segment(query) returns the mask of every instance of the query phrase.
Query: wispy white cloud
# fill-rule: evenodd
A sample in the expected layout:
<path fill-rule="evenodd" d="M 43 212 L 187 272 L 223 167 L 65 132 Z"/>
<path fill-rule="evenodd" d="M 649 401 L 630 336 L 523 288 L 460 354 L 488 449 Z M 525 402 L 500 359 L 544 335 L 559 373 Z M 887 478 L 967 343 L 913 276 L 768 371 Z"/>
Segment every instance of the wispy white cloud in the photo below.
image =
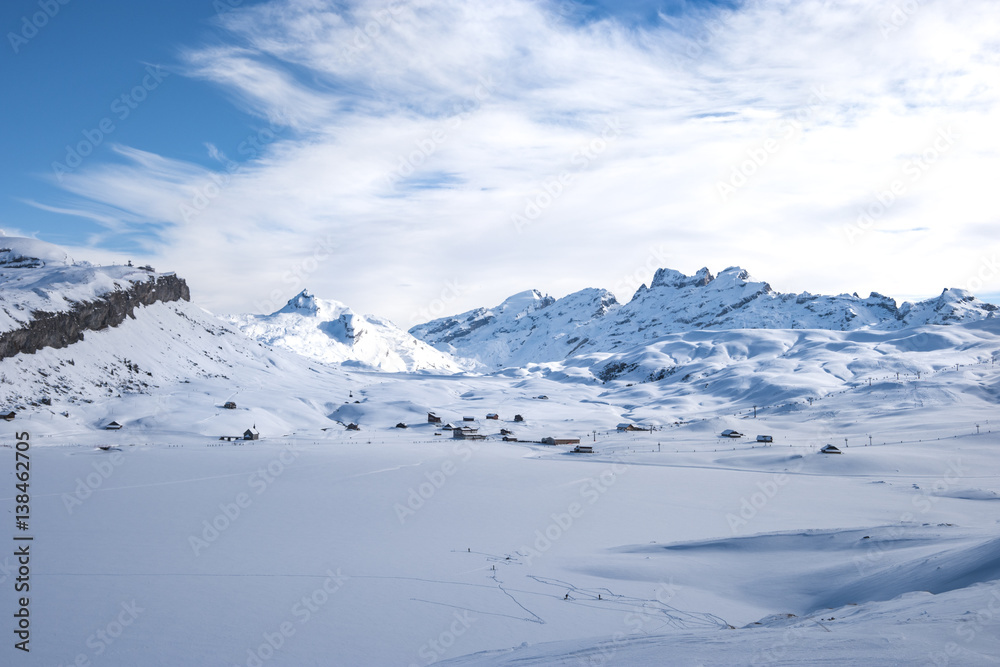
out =
<path fill-rule="evenodd" d="M 932 293 L 947 285 L 963 286 L 981 254 L 999 249 L 989 232 L 997 223 L 992 191 L 1000 141 L 991 121 L 998 104 L 1000 18 L 987 0 L 926 0 L 911 15 L 894 13 L 895 2 L 750 1 L 737 11 L 715 10 L 636 27 L 607 19 L 582 23 L 552 2 L 439 0 L 335 2 L 282 0 L 224 14 L 229 43 L 186 51 L 187 72 L 222 86 L 263 124 L 238 146 L 209 147 L 216 170 L 120 146 L 118 164 L 89 164 L 67 177 L 63 186 L 81 200 L 70 207 L 96 219 L 111 210 L 132 230 L 153 223 L 161 243 L 155 260 L 188 276 L 198 299 L 217 310 L 259 309 L 306 286 L 322 295 L 395 318 L 402 325 L 452 279 L 465 287 L 451 302 L 456 310 L 496 302 L 513 292 L 533 286 L 559 294 L 587 286 L 614 287 L 666 247 L 668 264 L 684 271 L 741 264 L 779 289 L 843 292 Z M 899 180 L 900 190 L 867 227 L 857 222 Z M 947 147 L 940 140 L 942 131 L 955 137 Z"/>

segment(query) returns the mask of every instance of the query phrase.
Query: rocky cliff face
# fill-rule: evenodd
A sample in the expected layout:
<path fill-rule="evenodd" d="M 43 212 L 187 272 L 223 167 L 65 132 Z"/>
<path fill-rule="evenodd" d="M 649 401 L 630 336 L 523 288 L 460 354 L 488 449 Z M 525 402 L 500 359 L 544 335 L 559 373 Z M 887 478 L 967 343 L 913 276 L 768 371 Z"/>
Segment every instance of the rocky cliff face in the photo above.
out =
<path fill-rule="evenodd" d="M 20 353 L 33 353 L 46 347 L 61 348 L 84 339 L 85 331 L 96 331 L 120 325 L 127 317 L 133 317 L 136 307 L 150 305 L 157 302 L 190 301 L 189 288 L 184 280 L 174 275 L 158 275 L 146 281 L 130 282 L 126 287 L 107 292 L 91 300 L 75 302 L 69 309 L 58 312 L 34 311 L 29 322 L 18 328 L 0 333 L 0 359 L 11 357 Z"/>

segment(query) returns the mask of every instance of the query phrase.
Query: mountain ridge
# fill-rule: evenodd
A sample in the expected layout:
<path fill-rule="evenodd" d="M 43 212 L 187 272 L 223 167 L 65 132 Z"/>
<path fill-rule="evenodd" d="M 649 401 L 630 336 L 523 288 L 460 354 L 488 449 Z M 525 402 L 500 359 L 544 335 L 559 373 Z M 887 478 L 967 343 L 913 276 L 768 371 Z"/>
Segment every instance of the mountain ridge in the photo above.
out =
<path fill-rule="evenodd" d="M 557 300 L 532 289 L 515 295 L 496 308 L 479 308 L 411 327 L 410 333 L 438 349 L 458 357 L 474 359 L 493 369 L 562 360 L 582 352 L 615 352 L 651 342 L 666 335 L 698 330 L 751 329 L 891 330 L 929 324 L 952 324 L 996 317 L 997 306 L 983 302 L 965 290 L 946 287 L 938 297 L 898 305 L 894 299 L 873 291 L 865 299 L 856 294 L 820 295 L 807 292 L 796 294 L 776 292 L 768 283 L 754 279 L 747 270 L 732 265 L 714 276 L 706 266 L 690 276 L 669 268 L 658 269 L 649 285 L 640 285 L 629 302 L 620 304 L 610 291 L 589 287 Z M 525 307 L 513 313 L 506 305 L 513 299 Z M 514 297 L 535 294 L 532 300 Z"/>

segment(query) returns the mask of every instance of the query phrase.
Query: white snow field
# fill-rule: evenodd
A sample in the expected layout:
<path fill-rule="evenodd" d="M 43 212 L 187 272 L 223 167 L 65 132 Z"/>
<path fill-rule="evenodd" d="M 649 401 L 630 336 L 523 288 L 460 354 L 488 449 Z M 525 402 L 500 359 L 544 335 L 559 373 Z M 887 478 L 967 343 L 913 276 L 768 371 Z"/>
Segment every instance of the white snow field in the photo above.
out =
<path fill-rule="evenodd" d="M 4 620 L 0 665 L 154 666 L 503 665 L 987 665 L 1000 663 L 1000 370 L 1000 323 L 996 319 L 888 330 L 769 329 L 677 332 L 619 352 L 600 351 L 490 374 L 379 372 L 358 364 L 327 364 L 258 342 L 183 299 L 139 308 L 119 326 L 85 333 L 81 342 L 0 359 L 0 412 L 16 411 L 13 421 L 0 421 L 0 541 L 0 615 Z M 24 246 L 0 270 L 6 333 L 29 321 L 35 299 L 51 313 L 67 307 L 60 281 L 82 280 L 73 293 L 89 300 L 149 278 L 149 271 L 76 265 L 51 248 Z M 18 467 L 19 442 L 30 444 L 29 518 L 19 530 Z M 457 440 L 446 427 L 468 417 L 484 440 Z M 540 445 L 544 437 L 578 439 L 595 453 L 572 453 L 573 445 Z M 28 624 L 30 653 L 16 649 L 18 625 Z M 228 440 L 251 429 L 259 440 Z M 618 423 L 648 430 L 617 431 Z M 443 423 L 426 423 L 432 410 Z"/>
<path fill-rule="evenodd" d="M 73 665 L 423 665 L 453 659 L 459 664 L 995 664 L 1000 654 L 1000 433 L 995 434 L 999 380 L 990 356 L 1000 345 L 997 323 L 923 328 L 902 345 L 897 332 L 871 333 L 847 347 L 811 344 L 815 357 L 798 359 L 814 400 L 791 400 L 802 380 L 788 370 L 759 363 L 759 381 L 776 393 L 770 408 L 761 393 L 755 420 L 739 383 L 718 383 L 704 395 L 672 383 L 558 382 L 528 371 L 519 377 L 435 376 L 342 371 L 246 341 L 188 303 L 144 307 L 124 326 L 87 335 L 83 343 L 0 361 L 9 388 L 15 376 L 47 381 L 58 371 L 71 394 L 2 422 L 7 540 L 14 534 L 14 432 L 31 433 L 31 654 L 13 649 L 15 557 L 9 547 L 0 561 L 7 632 L 2 664 Z M 109 395 L 71 402 L 72 393 L 109 372 L 118 356 L 151 371 L 158 385 Z M 488 441 L 456 441 L 425 421 L 428 409 L 454 423 L 472 415 Z M 521 438 L 580 437 L 598 453 L 572 454 L 569 447 L 499 441 L 500 427 Z M 618 422 L 659 423 L 662 431 L 619 433 L 612 429 Z M 217 440 L 255 425 L 262 439 L 240 444 Z M 908 358 L 926 371 L 894 379 Z M 828 442 L 842 447 L 841 456 L 816 453 Z M 743 440 L 718 437 L 724 427 L 744 432 Z M 770 447 L 750 442 L 762 432 L 775 437 Z M 111 418 L 125 425 L 119 432 L 100 429 Z M 883 375 L 865 382 L 881 358 Z M 719 363 L 716 374 L 740 365 Z"/>

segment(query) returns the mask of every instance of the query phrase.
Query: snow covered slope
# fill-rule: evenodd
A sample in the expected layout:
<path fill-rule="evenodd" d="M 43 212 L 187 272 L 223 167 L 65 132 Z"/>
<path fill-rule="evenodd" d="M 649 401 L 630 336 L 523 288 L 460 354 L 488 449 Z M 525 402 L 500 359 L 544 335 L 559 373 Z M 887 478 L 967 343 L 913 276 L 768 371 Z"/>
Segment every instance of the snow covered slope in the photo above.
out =
<path fill-rule="evenodd" d="M 409 333 L 456 356 L 474 358 L 493 368 L 560 360 L 583 352 L 619 352 L 673 333 L 710 329 L 820 329 L 846 331 L 863 329 L 894 330 L 927 324 L 947 324 L 976 321 L 996 317 L 997 306 L 983 302 L 962 289 L 945 289 L 939 297 L 916 303 L 898 304 L 892 299 L 873 292 L 867 299 L 854 295 L 821 296 L 805 292 L 797 295 L 777 293 L 766 283 L 755 280 L 740 267 L 731 267 L 714 277 L 706 267 L 691 277 L 669 269 L 659 269 L 648 287 L 642 285 L 628 304 L 619 304 L 607 290 L 586 289 L 557 300 L 534 291 L 518 294 L 493 309 L 479 309 L 414 326 Z"/>
<path fill-rule="evenodd" d="M 362 317 L 340 302 L 319 299 L 304 290 L 278 311 L 269 315 L 239 315 L 228 318 L 247 335 L 266 344 L 288 350 L 309 358 L 328 363 L 342 363 L 367 366 L 383 371 L 400 372 L 430 371 L 442 373 L 462 372 L 468 364 L 462 364 L 448 354 L 435 349 L 398 328 L 390 321 L 369 315 Z"/>

